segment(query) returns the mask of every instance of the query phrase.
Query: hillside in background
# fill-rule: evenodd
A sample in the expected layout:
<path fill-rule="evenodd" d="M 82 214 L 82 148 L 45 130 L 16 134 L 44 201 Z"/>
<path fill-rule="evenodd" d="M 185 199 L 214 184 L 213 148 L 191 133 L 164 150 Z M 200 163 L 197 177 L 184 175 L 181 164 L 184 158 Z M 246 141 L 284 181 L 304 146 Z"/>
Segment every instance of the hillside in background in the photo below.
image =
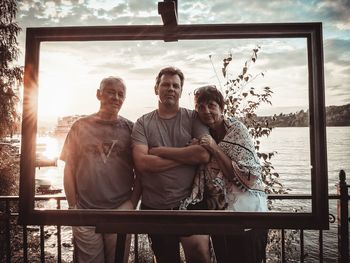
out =
<path fill-rule="evenodd" d="M 309 123 L 309 111 L 300 110 L 299 112 L 286 114 L 280 113 L 279 115 L 269 116 L 259 116 L 258 119 L 260 121 L 268 121 L 272 126 L 279 127 L 305 127 L 309 126 L 308 121 Z M 326 126 L 350 126 L 350 104 L 339 106 L 330 106 L 326 107 Z"/>

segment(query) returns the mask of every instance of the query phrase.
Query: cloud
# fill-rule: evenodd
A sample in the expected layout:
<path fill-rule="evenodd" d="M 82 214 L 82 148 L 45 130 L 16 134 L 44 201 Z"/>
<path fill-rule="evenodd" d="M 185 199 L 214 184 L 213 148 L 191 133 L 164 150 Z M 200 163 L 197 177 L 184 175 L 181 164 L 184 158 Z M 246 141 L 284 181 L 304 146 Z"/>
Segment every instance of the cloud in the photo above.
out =
<path fill-rule="evenodd" d="M 330 101 L 338 100 L 343 103 L 350 103 L 350 91 L 349 87 L 350 79 L 350 39 L 346 40 L 342 39 L 329 39 L 324 42 L 325 64 L 326 93 L 330 98 L 327 99 Z"/>
<path fill-rule="evenodd" d="M 107 14 L 108 15 L 113 17 L 114 16 L 121 14 L 125 14 L 127 11 L 127 5 L 125 3 L 121 3 L 123 4 L 120 4 L 107 11 L 106 11 L 102 9 L 100 9 L 102 13 L 102 10 L 106 12 Z"/>
<path fill-rule="evenodd" d="M 326 97 L 325 95 L 326 106 L 331 105 L 340 105 L 349 104 L 350 100 L 350 91 L 344 91 L 330 92 L 326 90 Z"/>
<path fill-rule="evenodd" d="M 327 63 L 334 63 L 339 65 L 346 66 L 350 64 L 350 39 L 336 39 L 332 38 L 334 39 L 328 39 L 324 41 L 324 45 L 325 61 Z"/>
<path fill-rule="evenodd" d="M 79 58 L 87 69 L 86 74 L 96 76 L 110 72 L 127 76 L 136 81 L 146 79 L 153 83 L 155 76 L 161 67 L 169 65 L 176 65 L 185 71 L 187 88 L 193 88 L 217 81 L 209 57 L 211 53 L 217 74 L 221 75 L 222 59 L 227 53 L 232 52 L 234 59 L 234 75 L 241 69 L 244 63 L 250 57 L 252 49 L 259 43 L 263 48 L 258 54 L 258 60 L 254 66 L 257 72 L 267 70 L 269 75 L 262 81 L 273 80 L 269 85 L 277 90 L 280 86 L 286 90 L 292 90 L 305 80 L 306 51 L 305 44 L 294 43 L 295 39 L 288 40 L 274 39 L 253 39 L 251 40 L 204 40 L 171 42 L 165 43 L 161 41 L 139 41 L 119 43 L 114 42 L 62 43 L 56 43 L 44 44 L 46 52 L 57 54 L 69 54 L 75 58 Z M 324 36 L 325 70 L 327 100 L 336 104 L 342 103 L 350 98 L 347 83 L 350 83 L 350 55 L 349 18 L 347 14 L 349 7 L 349 1 L 330 1 L 282 0 L 261 1 L 225 0 L 188 0 L 179 2 L 179 24 L 289 22 L 304 22 L 319 21 L 323 22 Z M 129 1 L 119 0 L 112 1 L 92 0 L 76 0 L 72 1 L 62 0 L 41 1 L 37 0 L 25 0 L 19 2 L 18 22 L 23 29 L 27 27 L 64 26 L 140 25 L 162 24 L 161 18 L 157 11 L 157 0 L 133 0 Z M 24 51 L 25 31 L 19 37 L 20 47 Z"/>
<path fill-rule="evenodd" d="M 274 23 L 297 22 L 323 22 L 325 32 L 325 36 L 334 34 L 334 30 L 339 30 L 340 34 L 348 34 L 350 29 L 350 17 L 347 13 L 350 8 L 349 0 L 315 0 L 311 1 L 305 0 L 290 0 L 252 1 L 239 0 L 235 1 L 228 0 L 202 1 L 187 0 L 183 5 L 180 1 L 180 22 L 185 23 Z"/>
<path fill-rule="evenodd" d="M 285 69 L 299 67 L 303 67 L 307 66 L 307 50 L 305 49 L 293 49 L 295 50 L 276 51 L 278 52 L 269 53 L 265 53 L 263 50 L 260 55 L 260 56 L 264 61 L 264 67 L 270 70 L 278 69 L 283 68 Z"/>
<path fill-rule="evenodd" d="M 129 7 L 132 12 L 141 12 L 139 11 L 148 12 L 153 12 L 158 9 L 157 1 L 151 0 L 141 0 L 143 1 L 137 0 L 129 0 L 128 3 Z"/>
<path fill-rule="evenodd" d="M 145 6 L 149 7 L 144 3 L 148 1 L 138 1 L 144 4 L 135 9 L 135 7 L 131 8 L 129 5 L 136 6 L 136 2 L 122 3 L 117 4 L 110 9 L 106 9 L 85 4 L 73 4 L 66 1 L 30 1 L 20 2 L 20 10 L 18 18 L 19 23 L 25 27 L 32 26 L 45 26 L 49 25 L 54 26 L 77 26 L 96 25 L 109 25 L 142 24 L 150 24 L 161 23 L 161 18 L 157 14 L 156 8 L 152 13 L 148 12 L 151 7 L 147 9 L 143 8 Z M 141 11 L 145 11 L 147 13 L 142 13 Z"/>
<path fill-rule="evenodd" d="M 216 18 L 221 20 L 225 22 L 238 23 L 259 23 L 264 22 L 264 23 L 293 21 L 290 19 L 295 15 L 291 12 L 286 12 L 286 10 L 292 10 L 297 8 L 298 2 L 289 0 L 279 1 L 251 1 L 248 3 L 242 0 L 233 2 L 225 0 L 221 0 L 219 1 L 215 1 L 211 8 L 211 12 L 215 14 Z M 294 16 L 294 20 L 297 20 Z"/>
<path fill-rule="evenodd" d="M 349 15 L 350 5 L 350 1 L 346 0 L 326 0 L 322 1 L 318 1 L 316 8 L 318 12 L 319 16 L 326 18 L 326 20 L 331 21 L 334 23 L 335 27 L 339 29 L 340 30 L 350 30 L 350 19 Z"/>
<path fill-rule="evenodd" d="M 327 88 L 329 91 L 335 91 L 339 90 L 340 87 L 341 89 L 341 85 L 337 84 L 339 85 L 328 85 Z"/>

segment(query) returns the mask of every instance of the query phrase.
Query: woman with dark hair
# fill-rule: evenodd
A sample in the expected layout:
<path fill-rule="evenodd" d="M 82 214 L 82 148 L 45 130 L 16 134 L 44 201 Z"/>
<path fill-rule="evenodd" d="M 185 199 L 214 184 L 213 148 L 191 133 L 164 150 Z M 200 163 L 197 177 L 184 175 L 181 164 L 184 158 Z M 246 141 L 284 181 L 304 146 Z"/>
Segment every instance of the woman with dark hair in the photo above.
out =
<path fill-rule="evenodd" d="M 244 124 L 235 118 L 225 119 L 223 115 L 224 105 L 224 99 L 220 91 L 214 86 L 204 86 L 195 91 L 195 107 L 201 121 L 209 127 L 210 131 L 210 135 L 203 136 L 198 143 L 207 149 L 211 154 L 211 159 L 209 163 L 200 168 L 195 179 L 192 193 L 190 197 L 183 202 L 182 209 L 201 201 L 205 201 L 209 209 L 223 210 L 227 210 L 239 212 L 267 212 L 267 201 L 262 182 L 262 169 L 255 150 L 254 144 L 248 131 Z M 225 236 L 212 236 L 213 245 L 218 263 L 225 262 L 261 262 L 265 255 L 265 250 L 267 238 L 267 231 L 258 229 L 248 229 Z"/>

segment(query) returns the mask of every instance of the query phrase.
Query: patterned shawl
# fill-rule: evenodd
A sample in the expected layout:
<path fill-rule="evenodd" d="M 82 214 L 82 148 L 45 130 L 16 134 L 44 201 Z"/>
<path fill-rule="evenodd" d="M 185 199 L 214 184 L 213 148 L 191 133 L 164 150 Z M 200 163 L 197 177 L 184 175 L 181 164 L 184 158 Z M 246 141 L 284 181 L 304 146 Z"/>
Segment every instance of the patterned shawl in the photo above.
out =
<path fill-rule="evenodd" d="M 238 188 L 241 192 L 250 191 L 264 191 L 261 176 L 262 169 L 255 150 L 254 144 L 251 138 L 248 130 L 244 124 L 234 118 L 230 120 L 224 120 L 226 132 L 226 135 L 218 145 L 221 149 L 232 161 L 233 173 L 233 178 L 226 178 L 220 169 L 215 158 L 212 158 L 208 164 L 200 166 L 195 177 L 191 195 L 182 202 L 180 209 L 186 209 L 189 204 L 195 204 L 205 199 L 207 203 L 208 209 L 215 210 L 221 210 L 227 207 L 227 202 L 226 193 L 231 192 L 233 187 Z"/>

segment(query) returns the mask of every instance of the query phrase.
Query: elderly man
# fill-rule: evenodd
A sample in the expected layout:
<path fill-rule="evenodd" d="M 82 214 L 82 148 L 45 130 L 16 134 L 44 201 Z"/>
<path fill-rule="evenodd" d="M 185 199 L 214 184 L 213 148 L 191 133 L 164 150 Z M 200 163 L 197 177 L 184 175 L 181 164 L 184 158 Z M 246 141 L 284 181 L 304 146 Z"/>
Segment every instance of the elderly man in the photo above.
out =
<path fill-rule="evenodd" d="M 117 77 L 109 77 L 102 80 L 96 95 L 101 104 L 97 113 L 81 118 L 74 123 L 67 136 L 60 158 L 65 161 L 64 178 L 64 188 L 70 209 L 134 209 L 139 197 L 138 187 L 134 187 L 135 180 L 131 150 L 131 135 L 133 123 L 125 118 L 118 115 L 126 96 L 126 88 L 122 79 Z M 81 227 L 73 227 L 73 233 L 77 258 L 79 262 L 114 262 L 116 242 L 116 234 L 105 234 L 95 233 L 95 227 L 83 226 Z"/>
<path fill-rule="evenodd" d="M 138 119 L 134 126 L 132 134 L 133 146 L 133 155 L 136 168 L 141 173 L 142 195 L 141 209 L 156 210 L 177 210 L 182 202 L 190 193 L 197 165 L 209 161 L 209 154 L 201 145 L 187 145 L 194 138 L 199 138 L 208 133 L 208 129 L 198 120 L 194 111 L 179 107 L 179 100 L 181 96 L 184 80 L 184 75 L 180 70 L 173 67 L 168 67 L 161 70 L 156 78 L 155 93 L 158 97 L 158 109 L 144 115 Z M 151 244 L 158 263 L 180 262 L 179 251 L 179 241 L 181 241 L 185 254 L 186 262 L 209 262 L 209 238 L 204 235 L 195 235 L 184 237 L 157 235 L 150 235 Z"/>

